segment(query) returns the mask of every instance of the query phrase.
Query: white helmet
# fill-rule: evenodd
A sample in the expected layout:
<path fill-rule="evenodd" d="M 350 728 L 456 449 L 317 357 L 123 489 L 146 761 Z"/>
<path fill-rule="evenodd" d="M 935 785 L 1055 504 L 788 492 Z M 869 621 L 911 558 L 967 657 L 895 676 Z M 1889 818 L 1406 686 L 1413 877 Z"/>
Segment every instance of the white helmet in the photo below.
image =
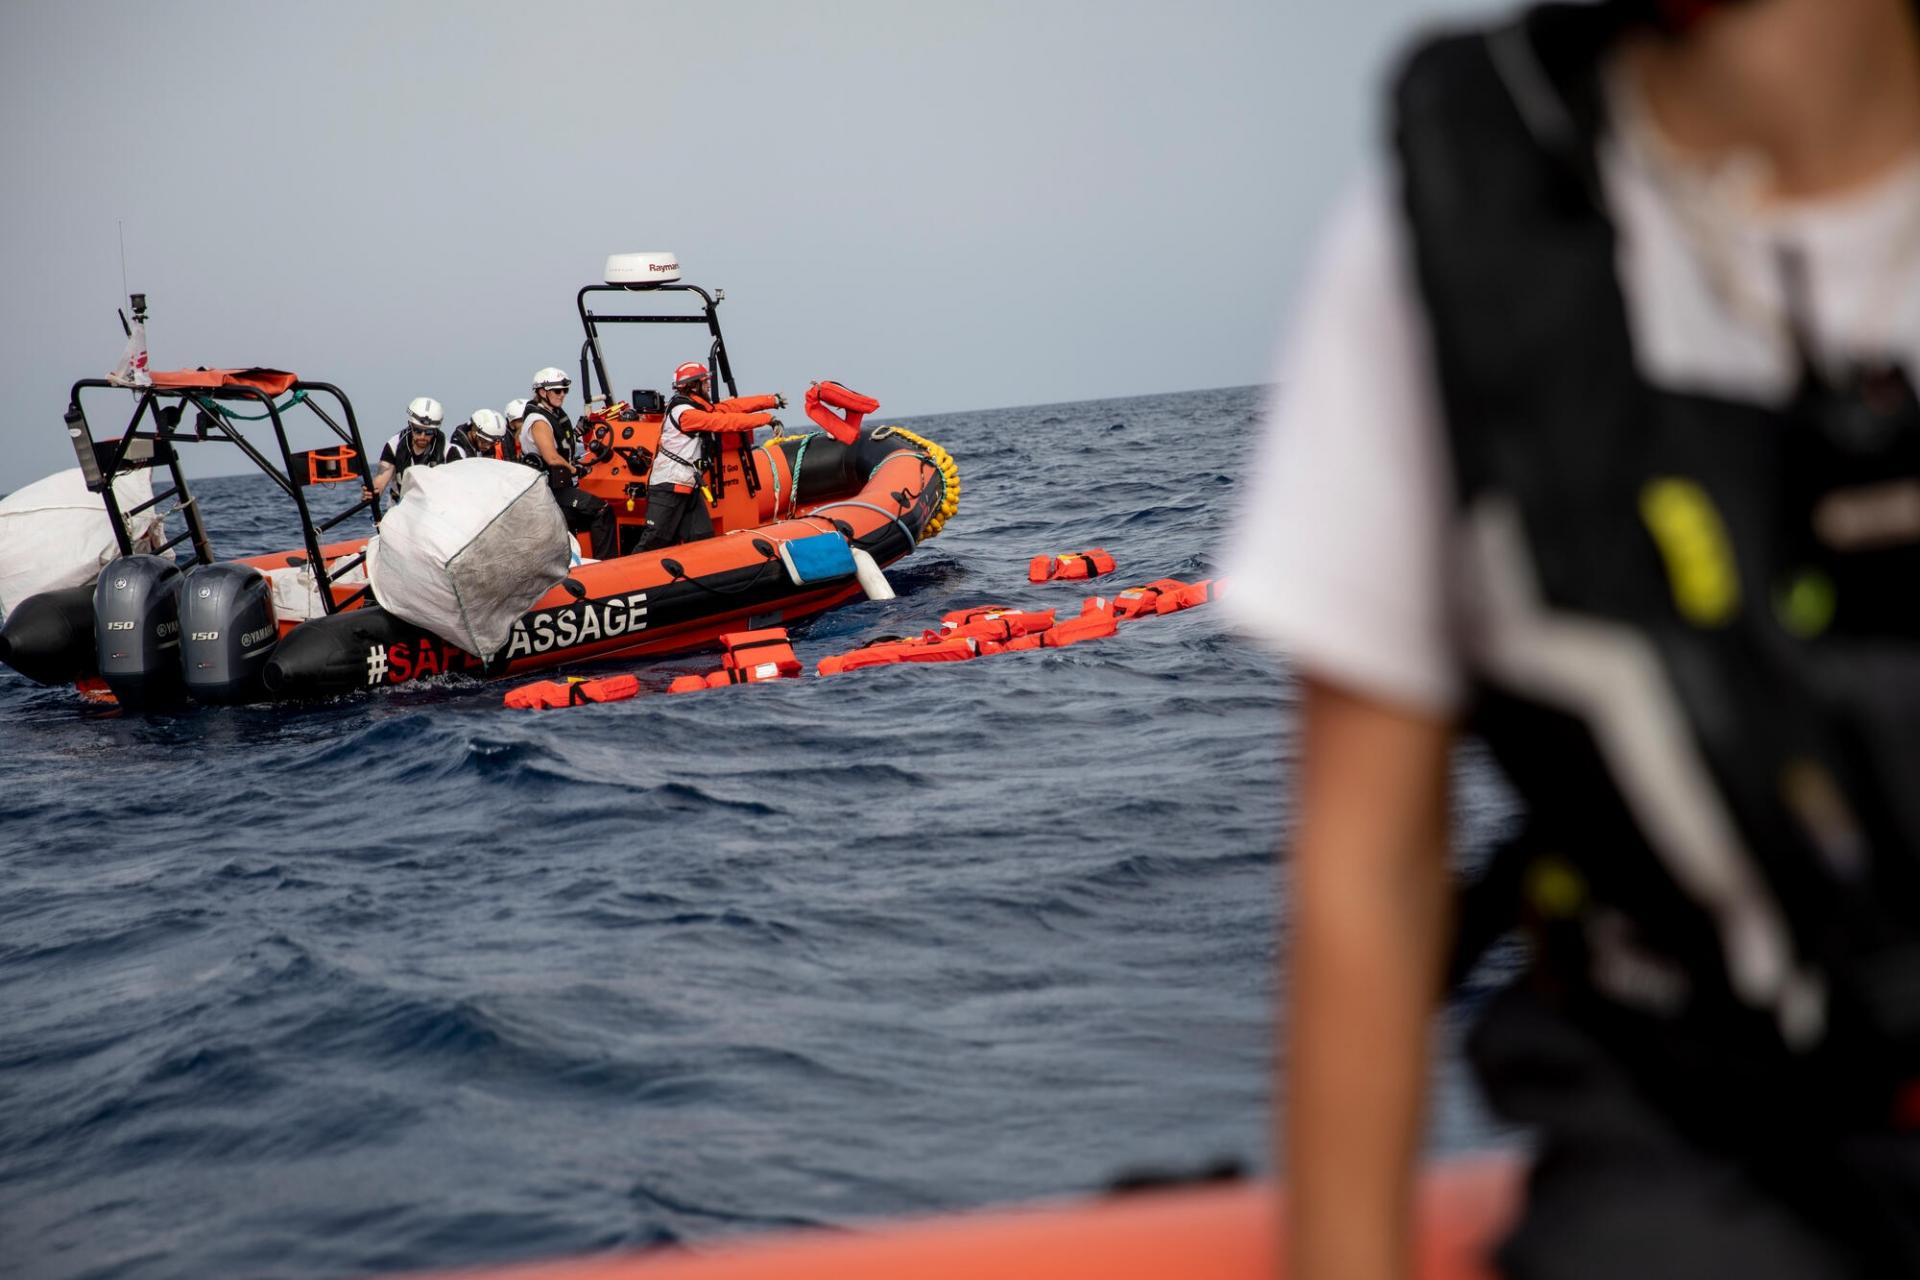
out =
<path fill-rule="evenodd" d="M 439 402 L 429 397 L 418 397 L 411 401 L 407 407 L 406 417 L 409 426 L 419 429 L 438 429 L 443 421 L 443 409 Z"/>
<path fill-rule="evenodd" d="M 571 387 L 571 380 L 563 370 L 555 367 L 547 367 L 538 371 L 533 377 L 532 390 L 536 392 L 548 389 L 566 391 Z"/>
<path fill-rule="evenodd" d="M 487 439 L 496 441 L 504 438 L 506 431 L 506 420 L 499 412 L 488 408 L 475 410 L 470 419 L 474 432 Z"/>
<path fill-rule="evenodd" d="M 505 408 L 505 420 L 510 423 L 518 421 L 525 416 L 528 400 L 524 398 L 518 398 L 508 402 Z"/>

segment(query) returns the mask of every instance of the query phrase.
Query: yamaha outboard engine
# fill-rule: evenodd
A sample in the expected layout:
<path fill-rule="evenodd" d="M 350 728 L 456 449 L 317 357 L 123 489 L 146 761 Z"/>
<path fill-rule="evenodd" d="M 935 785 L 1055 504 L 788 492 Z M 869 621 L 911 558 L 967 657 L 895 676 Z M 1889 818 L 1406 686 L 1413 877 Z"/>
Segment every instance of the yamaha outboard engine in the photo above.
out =
<path fill-rule="evenodd" d="M 188 694 L 197 701 L 207 703 L 237 703 L 252 700 L 265 692 L 260 676 L 278 640 L 269 580 L 259 570 L 244 565 L 224 563 L 195 567 L 184 578 L 179 594 L 180 661 Z"/>
<path fill-rule="evenodd" d="M 94 628 L 100 674 L 123 707 L 141 709 L 178 703 L 184 694 L 179 657 L 180 633 L 176 594 L 182 572 L 173 561 L 152 555 L 131 555 L 116 560 L 104 567 L 93 594 Z"/>

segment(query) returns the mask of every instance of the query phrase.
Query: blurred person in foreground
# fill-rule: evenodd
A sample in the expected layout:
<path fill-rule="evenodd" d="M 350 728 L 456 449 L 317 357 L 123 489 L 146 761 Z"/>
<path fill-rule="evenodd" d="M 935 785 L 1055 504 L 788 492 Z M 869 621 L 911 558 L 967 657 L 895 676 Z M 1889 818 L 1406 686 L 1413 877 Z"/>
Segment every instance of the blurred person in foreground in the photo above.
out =
<path fill-rule="evenodd" d="M 1920 1276 L 1920 412 L 1911 375 L 1920 365 L 1920 29 L 1911 0 L 1644 0 L 1556 7 L 1419 47 L 1395 81 L 1391 164 L 1334 218 L 1279 376 L 1268 457 L 1225 566 L 1242 620 L 1291 652 L 1304 691 L 1291 878 L 1284 1139 L 1293 1271 L 1304 1278 L 1407 1275 L 1412 1167 L 1421 1144 L 1430 1019 L 1443 988 L 1455 901 L 1446 860 L 1449 749 L 1463 729 L 1483 737 L 1524 801 L 1526 826 L 1489 885 L 1514 884 L 1508 918 L 1529 928 L 1530 970 L 1481 1011 L 1468 1050 L 1493 1108 L 1537 1141 L 1526 1206 L 1499 1259 L 1509 1276 Z"/>

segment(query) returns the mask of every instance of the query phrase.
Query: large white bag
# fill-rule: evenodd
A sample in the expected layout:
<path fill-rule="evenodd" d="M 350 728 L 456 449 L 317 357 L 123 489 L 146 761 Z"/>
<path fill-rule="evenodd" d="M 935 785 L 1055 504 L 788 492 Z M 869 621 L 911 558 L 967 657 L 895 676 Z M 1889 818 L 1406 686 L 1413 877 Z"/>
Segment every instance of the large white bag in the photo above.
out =
<path fill-rule="evenodd" d="M 483 458 L 464 458 L 437 466 L 408 468 L 405 499 L 381 520 L 379 538 L 369 547 L 368 572 L 376 600 L 391 613 L 428 630 L 464 651 L 489 659 L 508 644 L 514 622 L 568 573 L 572 540 L 544 473 L 519 463 Z"/>
<path fill-rule="evenodd" d="M 80 469 L 74 468 L 35 481 L 0 500 L 0 614 L 10 610 L 27 597 L 45 591 L 85 585 L 94 581 L 104 565 L 121 555 L 102 496 L 88 491 Z M 143 468 L 117 476 L 113 489 L 123 512 L 152 498 L 151 472 Z M 163 518 L 155 508 L 132 518 L 129 530 L 136 552 L 154 550 L 166 541 Z"/>

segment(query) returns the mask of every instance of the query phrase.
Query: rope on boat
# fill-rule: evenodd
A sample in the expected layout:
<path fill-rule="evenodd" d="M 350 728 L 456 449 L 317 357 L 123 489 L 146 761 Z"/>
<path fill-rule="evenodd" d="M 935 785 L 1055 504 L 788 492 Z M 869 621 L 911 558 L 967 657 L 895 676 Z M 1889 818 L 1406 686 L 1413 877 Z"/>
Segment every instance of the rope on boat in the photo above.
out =
<path fill-rule="evenodd" d="M 267 419 L 271 413 L 263 411 L 259 414 L 243 414 L 229 408 L 223 407 L 207 399 L 200 397 L 193 397 L 197 406 L 217 416 L 235 420 L 254 421 Z M 306 390 L 295 390 L 284 403 L 274 406 L 272 413 L 283 414 L 308 398 Z"/>
<path fill-rule="evenodd" d="M 800 445 L 791 464 L 792 488 L 787 510 L 790 517 L 797 510 L 798 500 L 800 462 L 804 455 L 808 442 L 824 432 L 812 432 L 774 437 L 758 446 L 761 450 L 768 451 L 769 471 L 773 481 L 774 495 L 772 518 L 776 520 L 780 519 L 780 495 L 779 468 L 771 450 L 776 446 L 793 441 L 799 441 Z"/>
<path fill-rule="evenodd" d="M 942 502 L 921 532 L 920 542 L 935 537 L 944 525 L 958 509 L 961 487 L 958 465 L 946 450 L 930 440 L 896 425 L 882 426 L 872 434 L 874 439 L 883 439 L 890 435 L 897 436 L 921 448 L 936 468 L 941 478 L 943 490 Z"/>
<path fill-rule="evenodd" d="M 874 504 L 858 500 L 848 499 L 821 505 L 810 514 L 816 516 L 827 510 L 849 507 L 868 510 L 881 515 L 892 521 L 901 531 L 907 539 L 910 548 L 916 546 L 918 542 L 912 531 L 898 515 Z"/>
<path fill-rule="evenodd" d="M 937 443 L 897 425 L 879 427 L 871 437 L 877 440 L 896 435 L 921 450 L 940 476 L 942 487 L 942 501 L 916 540 L 909 534 L 909 541 L 917 544 L 935 536 L 958 509 L 961 489 L 961 483 L 957 464 L 949 453 Z M 792 483 L 787 504 L 789 518 L 798 510 L 801 465 L 811 440 L 825 436 L 825 431 L 774 437 L 760 446 L 764 451 L 790 441 L 799 441 L 790 468 Z M 774 485 L 773 519 L 780 519 L 781 497 L 778 466 L 769 452 L 769 469 Z"/>

